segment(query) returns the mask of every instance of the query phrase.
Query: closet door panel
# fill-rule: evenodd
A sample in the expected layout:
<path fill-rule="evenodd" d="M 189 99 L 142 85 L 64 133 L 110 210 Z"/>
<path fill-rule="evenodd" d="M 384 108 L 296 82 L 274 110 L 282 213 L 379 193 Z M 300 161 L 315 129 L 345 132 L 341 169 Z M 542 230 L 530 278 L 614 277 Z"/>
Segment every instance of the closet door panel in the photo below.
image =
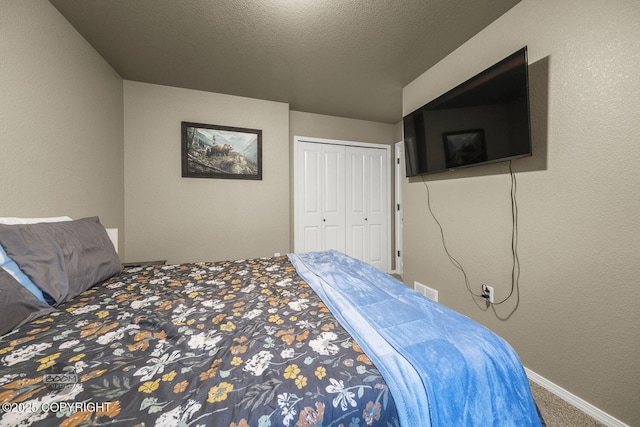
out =
<path fill-rule="evenodd" d="M 365 226 L 355 225 L 348 229 L 348 233 L 347 240 L 350 243 L 347 249 L 347 254 L 353 257 L 361 260 L 366 261 L 368 248 L 367 246 L 366 239 L 367 232 Z"/>
<path fill-rule="evenodd" d="M 349 167 L 347 169 L 347 213 L 353 215 L 364 215 L 366 211 L 365 189 L 367 180 L 366 173 L 366 155 L 362 150 L 349 147 L 347 150 L 347 159 Z"/>
<path fill-rule="evenodd" d="M 367 159 L 368 174 L 367 175 L 368 187 L 365 191 L 368 196 L 368 212 L 377 214 L 381 214 L 387 210 L 387 196 L 385 180 L 387 166 L 385 156 L 381 153 L 377 152 L 383 150 L 369 150 L 372 151 L 368 154 Z"/>
<path fill-rule="evenodd" d="M 386 239 L 384 238 L 386 229 L 385 231 L 380 225 L 370 224 L 368 228 L 368 237 L 369 245 L 367 253 L 367 258 L 369 263 L 376 266 L 381 263 L 385 261 L 382 249 Z"/>
<path fill-rule="evenodd" d="M 344 252 L 344 249 L 339 248 L 344 247 L 343 243 L 345 239 L 344 234 L 344 228 L 339 226 L 331 225 L 333 226 L 325 226 L 323 230 L 323 250 L 334 249 Z"/>
<path fill-rule="evenodd" d="M 311 150 L 304 152 L 304 175 L 303 179 L 304 193 L 304 213 L 311 215 L 321 215 L 320 191 L 321 187 L 320 176 L 320 153 Z"/>
<path fill-rule="evenodd" d="M 320 144 L 322 152 L 322 166 L 321 179 L 322 195 L 321 200 L 322 212 L 323 250 L 335 249 L 344 252 L 345 248 L 345 190 L 344 186 L 345 176 L 345 147 L 341 146 Z"/>
<path fill-rule="evenodd" d="M 303 245 L 300 252 L 313 252 L 322 250 L 322 231 L 320 226 L 305 226 L 303 229 L 304 238 L 302 239 Z"/>
<path fill-rule="evenodd" d="M 342 212 L 342 206 L 341 193 L 344 194 L 341 188 L 344 184 L 340 181 L 342 162 L 341 153 L 333 150 L 322 152 L 323 160 L 323 165 L 322 178 L 323 182 L 322 199 L 323 208 L 325 213 L 334 215 Z"/>
<path fill-rule="evenodd" d="M 368 242 L 368 247 L 367 262 L 385 272 L 388 267 L 389 246 L 388 237 L 389 224 L 388 221 L 389 214 L 388 203 L 388 188 L 387 184 L 388 168 L 388 151 L 372 149 L 368 151 L 367 160 L 367 181 L 368 185 L 366 189 L 367 201 L 367 214 L 366 221 L 368 234 L 366 238 Z"/>
<path fill-rule="evenodd" d="M 322 250 L 322 216 L 321 197 L 322 183 L 321 179 L 322 159 L 321 147 L 316 144 L 308 143 L 300 143 L 296 158 L 296 177 L 295 195 L 297 202 L 297 224 L 298 232 L 295 236 L 295 245 L 298 251 L 305 252 Z"/>
<path fill-rule="evenodd" d="M 367 198 L 366 194 L 367 182 L 367 155 L 365 149 L 357 147 L 346 147 L 347 164 L 346 177 L 346 228 L 347 232 L 346 241 L 346 253 L 355 258 L 368 262 L 367 258 L 367 254 L 369 243 L 367 239 L 367 229 L 365 220 L 367 211 Z"/>

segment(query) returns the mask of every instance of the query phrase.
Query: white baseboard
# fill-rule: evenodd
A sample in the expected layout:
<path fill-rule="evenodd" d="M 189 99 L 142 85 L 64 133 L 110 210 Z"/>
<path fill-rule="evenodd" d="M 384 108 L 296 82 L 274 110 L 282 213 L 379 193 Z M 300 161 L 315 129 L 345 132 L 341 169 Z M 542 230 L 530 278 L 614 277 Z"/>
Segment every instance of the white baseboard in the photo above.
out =
<path fill-rule="evenodd" d="M 609 427 L 629 427 L 628 425 L 596 407 L 554 383 L 525 367 L 525 371 L 529 379 L 582 411 L 593 418 Z"/>

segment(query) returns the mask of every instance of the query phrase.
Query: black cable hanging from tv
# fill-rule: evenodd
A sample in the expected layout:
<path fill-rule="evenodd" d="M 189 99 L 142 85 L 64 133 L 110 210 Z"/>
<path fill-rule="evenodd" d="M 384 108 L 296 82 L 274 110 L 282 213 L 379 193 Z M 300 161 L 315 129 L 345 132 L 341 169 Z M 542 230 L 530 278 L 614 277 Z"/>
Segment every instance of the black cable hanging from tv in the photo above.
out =
<path fill-rule="evenodd" d="M 517 192 L 517 183 L 516 176 L 512 168 L 512 160 L 509 160 L 509 169 L 511 181 L 510 197 L 511 201 L 512 228 L 511 239 L 512 264 L 511 283 L 511 288 L 509 294 L 501 301 L 490 303 L 493 306 L 502 304 L 511 298 L 515 291 L 519 291 L 520 265 L 519 258 L 517 253 L 518 245 L 518 211 L 516 194 Z M 430 213 L 437 225 L 440 231 L 441 239 L 445 253 L 453 266 L 460 270 L 464 278 L 465 286 L 470 294 L 475 297 L 480 298 L 486 301 L 483 294 L 474 293 L 471 288 L 467 274 L 460 262 L 451 254 L 447 246 L 443 228 L 432 209 L 430 198 L 430 189 L 423 175 L 422 180 L 427 191 L 427 206 Z"/>
<path fill-rule="evenodd" d="M 516 176 L 513 171 L 512 166 L 512 162 L 510 159 L 509 164 L 509 170 L 511 178 L 511 199 L 512 221 L 512 240 L 511 244 L 513 261 L 512 270 L 512 280 L 511 289 L 509 295 L 501 301 L 492 303 L 495 305 L 501 304 L 507 301 L 513 294 L 514 290 L 518 289 L 520 273 L 520 267 L 519 258 L 517 253 L 518 241 L 518 211 L 516 195 L 517 185 Z"/>

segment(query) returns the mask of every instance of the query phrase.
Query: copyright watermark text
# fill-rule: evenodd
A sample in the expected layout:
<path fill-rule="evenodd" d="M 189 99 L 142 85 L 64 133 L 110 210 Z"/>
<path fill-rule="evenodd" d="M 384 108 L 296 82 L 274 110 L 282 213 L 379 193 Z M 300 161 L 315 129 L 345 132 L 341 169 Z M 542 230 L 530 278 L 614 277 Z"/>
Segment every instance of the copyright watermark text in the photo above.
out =
<path fill-rule="evenodd" d="M 6 402 L 1 404 L 1 411 L 4 413 L 28 413 L 55 412 L 53 413 L 62 412 L 68 413 L 85 412 L 108 412 L 111 402 L 69 402 L 61 401 L 57 402 L 42 403 L 36 402 L 10 403 Z"/>

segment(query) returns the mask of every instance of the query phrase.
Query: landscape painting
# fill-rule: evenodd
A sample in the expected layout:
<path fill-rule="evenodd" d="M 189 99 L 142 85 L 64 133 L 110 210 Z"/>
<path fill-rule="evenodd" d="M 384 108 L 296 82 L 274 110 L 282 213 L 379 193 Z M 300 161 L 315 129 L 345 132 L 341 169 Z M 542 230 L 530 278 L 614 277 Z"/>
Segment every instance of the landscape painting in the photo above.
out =
<path fill-rule="evenodd" d="M 262 180 L 262 131 L 260 130 L 186 122 L 182 122 L 182 177 Z"/>

